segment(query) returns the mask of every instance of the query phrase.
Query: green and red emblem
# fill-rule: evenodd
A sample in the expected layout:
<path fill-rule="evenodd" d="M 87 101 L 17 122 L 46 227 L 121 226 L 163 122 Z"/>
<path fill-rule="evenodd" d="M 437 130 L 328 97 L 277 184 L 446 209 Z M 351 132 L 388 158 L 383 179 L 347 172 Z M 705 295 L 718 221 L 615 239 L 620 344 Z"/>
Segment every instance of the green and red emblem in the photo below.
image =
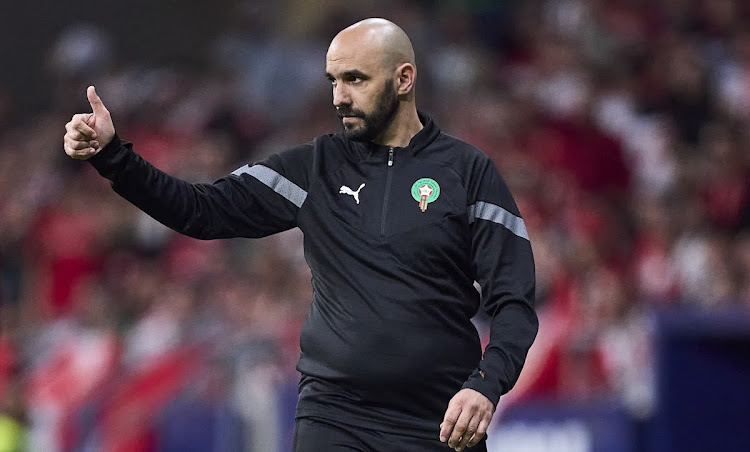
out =
<path fill-rule="evenodd" d="M 413 198 L 417 201 L 422 212 L 426 211 L 428 204 L 437 200 L 440 194 L 440 186 L 436 181 L 430 178 L 421 178 L 412 185 L 411 192 Z"/>

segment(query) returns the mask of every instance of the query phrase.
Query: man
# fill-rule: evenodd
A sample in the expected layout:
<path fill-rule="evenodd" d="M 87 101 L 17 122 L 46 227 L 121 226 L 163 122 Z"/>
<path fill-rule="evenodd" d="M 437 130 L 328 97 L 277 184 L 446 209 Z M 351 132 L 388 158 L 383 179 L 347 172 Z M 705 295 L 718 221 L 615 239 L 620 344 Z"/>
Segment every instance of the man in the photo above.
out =
<path fill-rule="evenodd" d="M 415 106 L 416 65 L 411 43 L 401 28 L 383 19 L 367 19 L 342 30 L 332 41 L 326 57 L 326 75 L 333 87 L 333 101 L 345 131 L 323 136 L 238 170 L 213 184 L 189 184 L 157 170 L 134 153 L 130 144 L 118 139 L 109 113 L 92 87 L 86 92 L 94 113 L 75 115 L 66 127 L 65 152 L 73 158 L 88 160 L 119 194 L 170 228 L 196 238 L 261 237 L 298 226 L 303 231 L 305 255 L 311 268 L 314 298 L 301 334 L 299 402 L 296 416 L 295 451 L 397 451 L 486 450 L 484 437 L 499 397 L 514 385 L 539 325 L 533 308 L 534 266 L 528 235 L 513 198 L 491 161 L 480 150 L 440 132 L 438 126 Z M 484 310 L 491 319 L 490 340 L 483 357 L 478 334 L 470 320 L 481 306 L 474 280 L 481 286 Z"/>

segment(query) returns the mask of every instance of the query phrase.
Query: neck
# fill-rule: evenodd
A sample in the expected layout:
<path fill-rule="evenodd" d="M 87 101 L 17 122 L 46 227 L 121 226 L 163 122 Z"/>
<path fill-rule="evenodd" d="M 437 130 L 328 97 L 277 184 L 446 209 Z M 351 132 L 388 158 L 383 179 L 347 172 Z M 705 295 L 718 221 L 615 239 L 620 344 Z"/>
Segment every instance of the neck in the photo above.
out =
<path fill-rule="evenodd" d="M 419 119 L 415 105 L 411 103 L 402 105 L 386 130 L 372 140 L 376 144 L 391 147 L 406 147 L 412 139 L 423 127 Z"/>

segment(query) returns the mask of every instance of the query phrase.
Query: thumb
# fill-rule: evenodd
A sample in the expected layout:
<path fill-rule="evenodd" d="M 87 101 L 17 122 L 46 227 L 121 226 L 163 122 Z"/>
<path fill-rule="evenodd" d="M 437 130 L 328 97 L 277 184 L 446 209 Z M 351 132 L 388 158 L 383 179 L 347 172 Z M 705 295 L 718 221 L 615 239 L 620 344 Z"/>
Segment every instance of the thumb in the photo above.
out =
<path fill-rule="evenodd" d="M 100 98 L 97 94 L 94 86 L 89 86 L 87 89 L 87 97 L 90 104 L 93 112 L 95 116 L 101 117 L 105 116 L 109 113 Z"/>

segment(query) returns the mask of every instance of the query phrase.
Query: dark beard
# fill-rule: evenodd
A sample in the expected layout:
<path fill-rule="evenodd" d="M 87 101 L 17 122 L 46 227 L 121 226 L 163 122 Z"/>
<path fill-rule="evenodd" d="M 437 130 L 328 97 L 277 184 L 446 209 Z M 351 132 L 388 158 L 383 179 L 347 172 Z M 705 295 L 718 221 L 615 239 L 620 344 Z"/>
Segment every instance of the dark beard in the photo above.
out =
<path fill-rule="evenodd" d="M 355 116 L 361 118 L 363 123 L 361 127 L 350 128 L 344 127 L 344 135 L 348 138 L 354 141 L 367 142 L 371 141 L 387 128 L 395 116 L 399 106 L 399 100 L 395 91 L 391 86 L 388 80 L 378 98 L 377 103 L 372 113 L 366 114 L 360 110 L 353 110 L 339 109 L 339 116 Z"/>

